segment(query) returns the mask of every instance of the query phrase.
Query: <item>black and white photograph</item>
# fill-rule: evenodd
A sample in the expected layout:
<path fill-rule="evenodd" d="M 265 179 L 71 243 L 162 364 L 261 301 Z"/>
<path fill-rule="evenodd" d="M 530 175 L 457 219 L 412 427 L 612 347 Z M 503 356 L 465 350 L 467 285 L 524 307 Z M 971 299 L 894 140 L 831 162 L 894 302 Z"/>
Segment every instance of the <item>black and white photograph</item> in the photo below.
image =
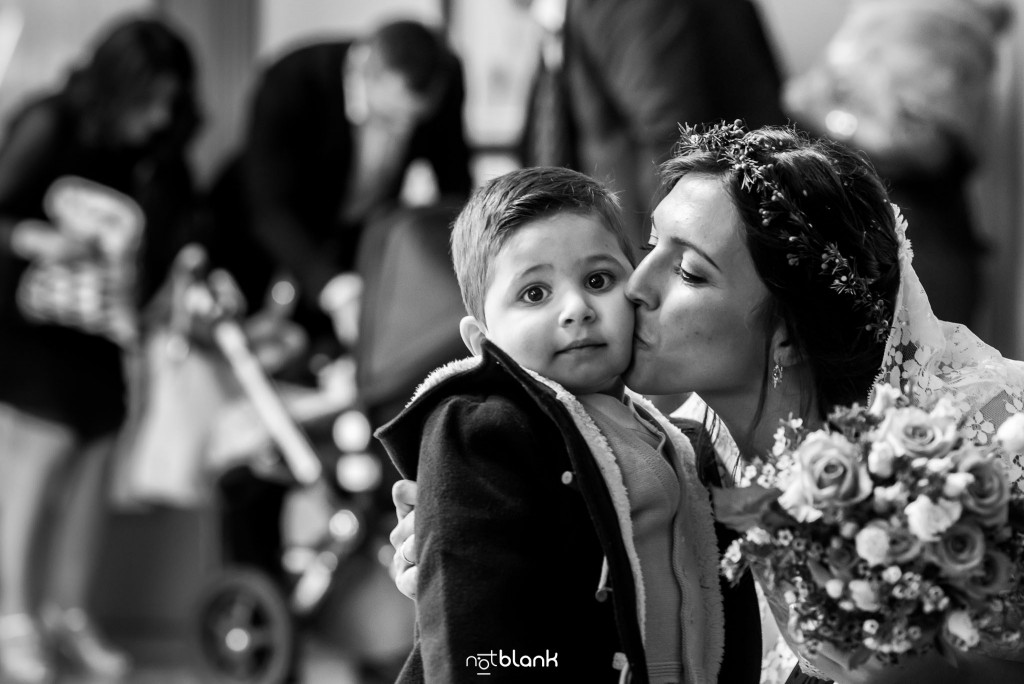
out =
<path fill-rule="evenodd" d="M 0 684 L 989 684 L 1024 681 L 1024 126 L 1024 0 L 0 0 Z"/>

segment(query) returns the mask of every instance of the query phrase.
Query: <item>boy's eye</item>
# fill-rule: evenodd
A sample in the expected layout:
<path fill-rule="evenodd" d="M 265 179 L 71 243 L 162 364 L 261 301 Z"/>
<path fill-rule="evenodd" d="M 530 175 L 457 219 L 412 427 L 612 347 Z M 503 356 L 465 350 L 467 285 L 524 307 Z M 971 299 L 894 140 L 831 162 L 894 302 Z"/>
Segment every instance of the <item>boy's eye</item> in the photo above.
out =
<path fill-rule="evenodd" d="M 522 293 L 521 298 L 523 300 L 532 303 L 536 303 L 542 301 L 545 296 L 545 292 L 543 288 L 535 286 L 528 288 Z"/>
<path fill-rule="evenodd" d="M 588 288 L 596 290 L 601 290 L 607 288 L 612 282 L 612 278 L 607 273 L 595 273 L 588 276 L 586 283 Z"/>

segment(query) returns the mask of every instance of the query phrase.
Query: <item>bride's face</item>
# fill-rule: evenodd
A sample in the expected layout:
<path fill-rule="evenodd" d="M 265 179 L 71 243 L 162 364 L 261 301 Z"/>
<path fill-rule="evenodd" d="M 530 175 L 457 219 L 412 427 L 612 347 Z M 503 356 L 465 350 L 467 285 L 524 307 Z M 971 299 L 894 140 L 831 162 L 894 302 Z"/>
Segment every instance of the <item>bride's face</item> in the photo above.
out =
<path fill-rule="evenodd" d="M 710 404 L 739 395 L 756 396 L 760 391 L 764 370 L 765 334 L 756 311 L 769 293 L 757 274 L 743 238 L 741 219 L 721 178 L 691 174 L 683 177 L 653 212 L 649 253 L 638 266 L 627 284 L 627 294 L 637 306 L 633 361 L 624 377 L 627 386 L 646 395 L 697 392 Z"/>

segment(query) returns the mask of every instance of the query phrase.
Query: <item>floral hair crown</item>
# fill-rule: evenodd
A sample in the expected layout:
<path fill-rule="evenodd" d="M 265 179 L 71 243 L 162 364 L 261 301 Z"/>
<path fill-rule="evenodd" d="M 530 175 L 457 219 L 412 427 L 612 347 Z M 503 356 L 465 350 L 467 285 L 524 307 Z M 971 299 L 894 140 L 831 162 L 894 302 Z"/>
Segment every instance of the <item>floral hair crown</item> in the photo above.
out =
<path fill-rule="evenodd" d="M 859 275 L 855 262 L 842 256 L 836 243 L 823 240 L 813 229 L 813 225 L 777 179 L 773 163 L 759 162 L 756 153 L 770 154 L 781 150 L 771 139 L 749 134 L 740 120 L 729 124 L 723 123 L 699 128 L 688 125 L 681 126 L 682 137 L 677 148 L 677 153 L 710 152 L 717 153 L 720 160 L 726 161 L 739 176 L 741 189 L 760 198 L 759 212 L 763 227 L 778 225 L 781 238 L 787 241 L 792 250 L 786 254 L 789 266 L 801 264 L 820 264 L 820 276 L 830 281 L 829 288 L 839 294 L 853 298 L 857 309 L 863 310 L 866 322 L 864 328 L 873 334 L 878 341 L 886 341 L 889 332 L 891 319 L 889 306 L 883 298 L 871 289 L 874 279 Z M 783 216 L 785 221 L 776 221 Z"/>

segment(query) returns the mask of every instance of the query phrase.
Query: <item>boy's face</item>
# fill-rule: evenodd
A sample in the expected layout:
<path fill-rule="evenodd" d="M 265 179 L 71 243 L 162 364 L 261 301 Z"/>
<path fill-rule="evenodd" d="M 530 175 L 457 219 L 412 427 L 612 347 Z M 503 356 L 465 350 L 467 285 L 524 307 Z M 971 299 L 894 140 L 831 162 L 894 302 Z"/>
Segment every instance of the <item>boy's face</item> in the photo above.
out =
<path fill-rule="evenodd" d="M 525 367 L 557 382 L 575 394 L 620 391 L 620 377 L 631 361 L 634 308 L 625 295 L 625 284 L 633 269 L 612 232 L 596 216 L 560 213 L 521 225 L 500 250 L 492 266 L 490 283 L 484 302 L 485 323 L 478 323 L 484 335 Z"/>

